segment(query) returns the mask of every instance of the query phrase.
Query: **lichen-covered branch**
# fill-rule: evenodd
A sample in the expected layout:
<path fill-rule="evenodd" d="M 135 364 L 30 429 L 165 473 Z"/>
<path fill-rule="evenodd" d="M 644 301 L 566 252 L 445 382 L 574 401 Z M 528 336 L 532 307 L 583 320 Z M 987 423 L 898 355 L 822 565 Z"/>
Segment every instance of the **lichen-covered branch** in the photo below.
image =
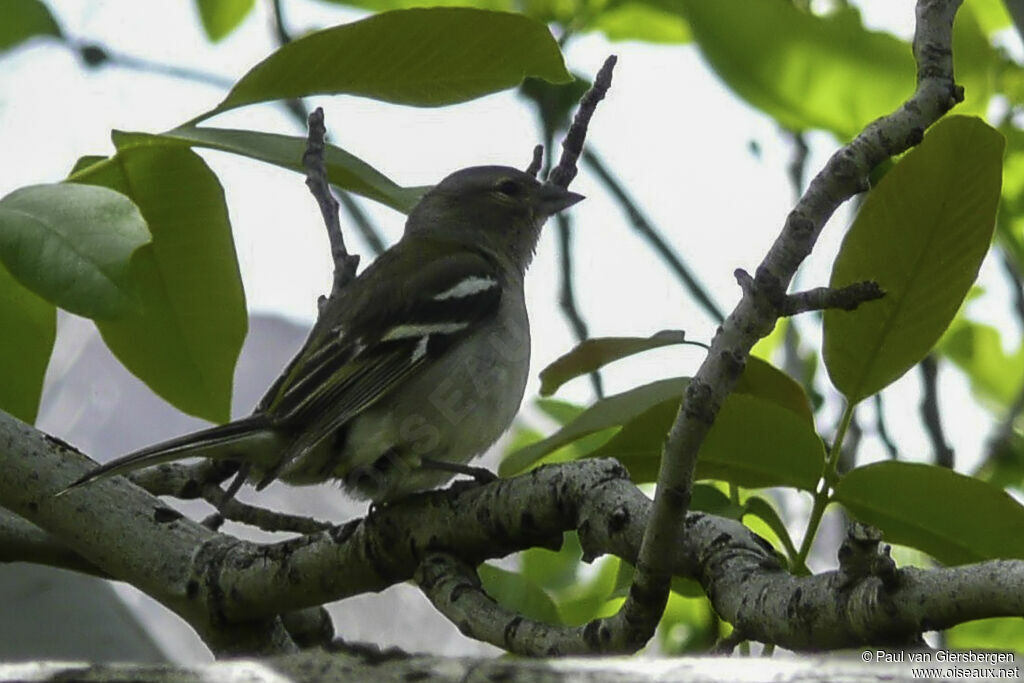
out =
<path fill-rule="evenodd" d="M 99 571 L 134 584 L 185 618 L 217 653 L 269 653 L 295 650 L 284 615 L 363 593 L 374 592 L 413 578 L 423 561 L 435 553 L 447 553 L 469 566 L 531 547 L 559 548 L 564 531 L 576 529 L 587 561 L 607 552 L 635 563 L 652 506 L 615 460 L 590 460 L 544 467 L 515 478 L 422 493 L 379 509 L 366 518 L 273 544 L 256 544 L 214 532 L 186 518 L 120 477 L 54 499 L 53 494 L 86 471 L 92 463 L 69 447 L 0 412 L 0 504 L 53 539 Z M 946 569 L 898 571 L 895 582 L 870 575 L 851 578 L 849 570 L 795 578 L 781 567 L 771 546 L 737 521 L 691 512 L 679 528 L 680 545 L 672 547 L 666 560 L 672 574 L 700 581 L 718 614 L 753 639 L 799 650 L 850 647 L 872 643 L 908 642 L 922 630 L 943 629 L 968 620 L 997 616 L 1024 616 L 1024 561 L 1004 560 Z M 607 651 L 607 621 L 597 619 L 568 637 L 560 627 L 548 627 L 548 639 L 535 637 L 516 646 L 531 654 Z M 316 612 L 297 620 L 316 633 Z"/>

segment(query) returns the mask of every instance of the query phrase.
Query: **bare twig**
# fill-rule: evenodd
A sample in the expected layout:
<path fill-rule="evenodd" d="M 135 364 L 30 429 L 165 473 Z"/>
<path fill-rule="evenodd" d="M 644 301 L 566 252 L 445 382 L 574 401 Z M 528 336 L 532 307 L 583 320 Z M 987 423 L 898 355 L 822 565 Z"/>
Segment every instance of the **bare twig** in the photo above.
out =
<path fill-rule="evenodd" d="M 928 354 L 919 365 L 922 381 L 922 396 L 920 411 L 923 425 L 932 445 L 935 464 L 949 468 L 954 467 L 954 452 L 951 446 L 946 441 L 939 408 L 937 375 L 938 369 L 937 360 L 934 354 Z"/>
<path fill-rule="evenodd" d="M 578 172 L 576 164 L 582 151 L 590 120 L 598 104 L 604 97 L 611 84 L 612 74 L 617 58 L 613 55 L 607 58 L 595 77 L 593 84 L 581 100 L 575 117 L 562 143 L 562 154 L 556 167 L 549 174 L 546 181 L 563 188 L 567 188 Z"/>
<path fill-rule="evenodd" d="M 215 507 L 223 519 L 229 520 L 245 524 L 270 532 L 291 532 L 301 534 L 313 533 L 330 528 L 331 524 L 300 516 L 273 511 L 243 503 L 235 499 L 232 492 L 225 492 L 219 486 L 207 485 L 202 489 L 202 498 Z"/>
<path fill-rule="evenodd" d="M 319 205 L 329 238 L 334 266 L 334 281 L 331 293 L 331 299 L 339 296 L 343 288 L 354 278 L 360 257 L 349 254 L 345 246 L 338 214 L 338 203 L 331 194 L 324 163 L 324 138 L 326 132 L 322 108 L 319 107 L 309 115 L 309 129 L 307 149 L 303 156 L 303 164 L 307 173 L 306 183 Z"/>
<path fill-rule="evenodd" d="M 562 142 L 562 154 L 557 165 L 546 174 L 547 182 L 566 189 L 578 172 L 576 163 L 582 152 L 589 122 L 598 104 L 603 98 L 611 84 L 612 74 L 617 57 L 609 56 L 599 71 L 592 86 L 581 99 L 577 112 Z M 555 217 L 559 238 L 561 273 L 562 273 L 559 303 L 578 341 L 582 341 L 588 337 L 588 328 L 579 311 L 574 294 L 570 223 L 567 216 L 558 213 Z M 554 129 L 547 118 L 542 115 L 547 150 L 553 148 Z M 596 370 L 589 374 L 596 396 L 603 397 L 603 383 L 600 373 Z M 552 163 L 549 155 L 547 163 Z"/>
<path fill-rule="evenodd" d="M 531 161 L 525 172 L 530 175 L 536 177 L 542 168 L 544 160 L 544 145 L 539 144 L 534 147 Z"/>
<path fill-rule="evenodd" d="M 811 311 L 818 311 L 827 309 L 854 310 L 864 303 L 882 298 L 885 294 L 876 282 L 868 281 L 853 284 L 836 289 L 828 287 L 821 287 L 792 294 L 786 296 L 779 310 L 780 315 L 787 316 L 792 316 Z"/>
<path fill-rule="evenodd" d="M 386 250 L 386 246 L 378 231 L 351 193 L 337 187 L 332 187 L 333 195 L 340 203 L 359 232 L 366 244 L 375 255 L 379 255 Z M 276 39 L 281 46 L 291 43 L 293 39 L 283 15 L 282 0 L 270 0 L 273 14 L 273 26 Z M 301 98 L 284 99 L 283 103 L 300 125 L 306 127 L 310 112 Z"/>
<path fill-rule="evenodd" d="M 712 299 L 710 294 L 691 272 L 682 259 L 668 243 L 643 213 L 633 199 L 605 165 L 599 156 L 592 149 L 585 149 L 582 155 L 583 161 L 598 177 L 626 213 L 632 226 L 654 250 L 677 276 L 694 299 L 712 319 L 719 323 L 724 320 L 724 314 Z"/>
<path fill-rule="evenodd" d="M 809 149 L 803 134 L 799 132 L 789 131 L 785 131 L 793 144 L 793 148 L 789 163 L 787 165 L 787 172 L 794 195 L 794 200 L 799 200 L 804 190 L 804 180 Z"/>
<path fill-rule="evenodd" d="M 890 459 L 898 459 L 898 450 L 887 430 L 884 412 L 884 404 L 882 391 L 874 395 L 874 403 L 876 419 L 875 422 L 876 433 L 878 437 L 882 442 Z"/>
<path fill-rule="evenodd" d="M 589 334 L 588 326 L 579 311 L 575 296 L 573 281 L 572 238 L 571 226 L 569 217 L 563 213 L 555 214 L 555 218 L 558 234 L 561 271 L 561 283 L 559 300 L 560 308 L 569 322 L 577 342 L 581 342 L 588 338 Z M 595 370 L 589 374 L 597 398 L 603 397 L 603 381 L 599 372 Z"/>
<path fill-rule="evenodd" d="M 106 47 L 94 42 L 76 42 L 65 39 L 65 44 L 71 49 L 75 51 L 86 65 L 93 68 L 107 65 L 195 82 L 226 90 L 230 89 L 234 84 L 233 79 L 196 69 L 161 63 L 112 51 Z"/>

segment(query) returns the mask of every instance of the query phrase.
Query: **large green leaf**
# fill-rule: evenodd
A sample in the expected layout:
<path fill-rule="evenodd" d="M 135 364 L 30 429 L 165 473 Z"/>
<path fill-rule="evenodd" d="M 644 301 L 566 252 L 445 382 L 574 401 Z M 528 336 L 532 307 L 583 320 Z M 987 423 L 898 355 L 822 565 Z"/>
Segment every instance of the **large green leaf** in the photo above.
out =
<path fill-rule="evenodd" d="M 995 650 L 999 651 L 1024 652 L 1024 619 L 1017 617 L 1003 617 L 978 620 L 962 623 L 943 632 L 944 647 L 960 651 L 973 650 Z"/>
<path fill-rule="evenodd" d="M 32 291 L 64 309 L 89 318 L 108 318 L 120 316 L 139 305 L 129 273 L 129 264 L 136 250 L 151 239 L 144 219 L 130 199 L 121 193 L 106 188 L 65 183 L 29 186 L 15 191 L 0 200 L 0 257 L 11 274 Z"/>
<path fill-rule="evenodd" d="M 687 378 L 670 378 L 648 384 L 599 400 L 562 428 L 547 438 L 509 454 L 499 466 L 499 475 L 511 476 L 528 469 L 546 455 L 577 440 L 605 429 L 623 425 L 651 408 L 664 402 L 674 400 L 677 406 L 687 382 Z"/>
<path fill-rule="evenodd" d="M 480 9 L 507 11 L 515 11 L 519 2 L 512 0 L 323 0 L 329 3 L 365 9 L 380 12 L 403 9 L 429 7 L 474 7 Z"/>
<path fill-rule="evenodd" d="M 824 18 L 801 10 L 792 3 L 778 0 L 680 0 L 679 6 L 704 57 L 719 76 L 742 98 L 777 120 L 784 127 L 796 130 L 819 128 L 833 132 L 842 139 L 852 138 L 870 121 L 899 107 L 914 90 L 916 70 L 910 46 L 890 35 L 866 30 L 855 7 L 843 6 Z M 908 15 L 914 10 L 908 5 Z"/>
<path fill-rule="evenodd" d="M 972 0 L 961 7 L 958 13 L 968 10 L 972 11 L 984 31 L 988 34 L 1009 27 L 1012 21 L 1003 0 Z"/>
<path fill-rule="evenodd" d="M 857 402 L 890 384 L 923 358 L 946 329 L 971 286 L 992 239 L 1001 180 L 1002 135 L 979 119 L 955 116 L 943 120 L 872 189 L 844 239 L 829 284 L 836 288 L 866 280 L 876 281 L 887 295 L 854 311 L 827 310 L 824 316 L 824 358 L 832 383 L 852 402 Z"/>
<path fill-rule="evenodd" d="M 34 36 L 49 35 L 58 37 L 62 35 L 60 30 L 52 15 L 44 3 L 38 0 L 4 0 L 0 25 L 0 53 L 16 46 Z"/>
<path fill-rule="evenodd" d="M 485 563 L 477 569 L 484 591 L 499 604 L 530 619 L 554 625 L 561 623 L 557 606 L 543 589 L 520 573 L 511 572 Z"/>
<path fill-rule="evenodd" d="M 564 383 L 576 377 L 587 374 L 609 363 L 644 351 L 685 342 L 685 332 L 674 330 L 664 330 L 649 337 L 613 337 L 595 338 L 584 340 L 571 350 L 551 363 L 540 372 L 541 387 L 539 393 L 543 396 L 551 395 Z"/>
<path fill-rule="evenodd" d="M 967 375 L 973 392 L 981 399 L 988 402 L 1001 412 L 1009 407 L 1019 392 L 1024 379 L 1024 348 L 1018 348 L 1012 355 L 1005 352 L 999 331 L 991 326 L 959 318 L 940 341 L 939 350 Z"/>
<path fill-rule="evenodd" d="M 54 343 L 56 330 L 56 308 L 21 285 L 0 265 L 0 335 L 0 409 L 28 423 L 35 422 L 45 374 Z"/>
<path fill-rule="evenodd" d="M 154 146 L 165 145 L 209 148 L 234 153 L 304 173 L 302 158 L 307 143 L 304 138 L 265 133 L 253 131 L 184 126 L 160 135 L 144 133 L 115 131 L 114 138 L 119 148 L 124 149 L 137 146 Z M 327 144 L 325 148 L 325 165 L 329 181 L 334 185 L 382 203 L 404 213 L 408 213 L 426 189 L 422 187 L 402 188 L 365 162 L 336 146 Z"/>
<path fill-rule="evenodd" d="M 106 186 L 128 195 L 140 209 L 152 233 L 152 243 L 141 248 L 131 264 L 142 302 L 142 310 L 115 321 L 97 322 L 104 340 L 121 362 L 158 394 L 183 411 L 217 422 L 229 419 L 233 371 L 247 328 L 245 304 L 224 196 L 219 181 L 199 156 L 190 150 L 168 146 L 124 148 L 108 161 L 89 166 L 74 176 L 74 182 Z"/>
<path fill-rule="evenodd" d="M 980 480 L 962 475 L 946 468 L 923 464 L 896 462 L 881 462 L 852 470 L 839 481 L 834 498 L 848 509 L 861 521 L 877 527 L 883 532 L 886 541 L 909 546 L 928 553 L 944 564 L 961 564 L 999 558 L 1024 558 L 1024 508 L 1004 491 Z"/>
<path fill-rule="evenodd" d="M 207 36 L 212 41 L 217 42 L 225 37 L 238 27 L 253 8 L 256 0 L 195 0 L 202 25 Z"/>
<path fill-rule="evenodd" d="M 570 81 L 559 48 L 545 25 L 522 15 L 464 8 L 403 9 L 379 14 L 360 21 L 319 31 L 283 46 L 241 78 L 222 103 L 202 118 L 251 103 L 319 94 L 351 94 L 416 106 L 437 106 L 456 103 L 515 86 L 530 75 L 554 82 Z"/>
<path fill-rule="evenodd" d="M 721 479 L 751 487 L 782 485 L 814 490 L 824 461 L 824 448 L 814 429 L 808 400 L 802 389 L 790 378 L 760 359 L 751 358 L 735 392 L 727 399 L 701 449 L 698 471 L 699 477 Z M 635 482 L 656 481 L 665 435 L 676 415 L 686 378 L 673 378 L 652 383 L 598 401 L 549 437 L 509 454 L 498 471 L 504 476 L 525 470 L 558 449 L 577 443 L 603 430 L 620 428 L 602 444 L 590 444 L 575 457 L 615 457 L 626 466 Z"/>
<path fill-rule="evenodd" d="M 689 42 L 692 36 L 688 24 L 675 7 L 671 6 L 671 0 L 621 0 L 609 3 L 592 17 L 585 28 L 600 30 L 610 41 L 640 41 L 652 43 L 677 44 Z"/>
<path fill-rule="evenodd" d="M 786 486 L 813 491 L 818 481 L 825 458 L 824 445 L 804 417 L 768 398 L 737 392 L 727 397 L 700 449 L 696 477 L 703 479 L 717 479 L 752 488 Z M 590 457 L 614 457 L 626 467 L 635 482 L 651 482 L 657 480 L 664 438 L 675 417 L 678 405 L 667 401 L 650 409 L 627 424 L 605 444 L 591 453 Z"/>

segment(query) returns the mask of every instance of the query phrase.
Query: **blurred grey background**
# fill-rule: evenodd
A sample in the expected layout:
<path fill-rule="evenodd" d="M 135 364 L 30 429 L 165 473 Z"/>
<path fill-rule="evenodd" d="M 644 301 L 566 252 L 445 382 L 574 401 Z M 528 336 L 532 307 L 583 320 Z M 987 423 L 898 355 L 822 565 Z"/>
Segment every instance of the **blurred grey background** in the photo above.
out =
<path fill-rule="evenodd" d="M 189 663 L 212 659 L 211 654 L 185 623 L 167 609 L 130 586 L 31 564 L 17 563 L 0 566 L 0 661 L 40 659 L 107 661 L 126 660 Z M 56 345 L 47 376 L 37 427 L 69 442 L 101 462 L 137 448 L 209 425 L 203 421 L 183 414 L 154 394 L 111 355 L 91 321 L 60 313 Z M 399 584 L 378 595 L 362 596 L 329 606 L 338 635 L 346 639 L 439 654 L 471 654 L 498 653 L 496 648 L 463 637 L 452 624 L 439 615 L 414 586 Z M 277 317 L 254 315 L 236 370 L 232 413 L 235 418 L 248 414 L 306 337 L 307 328 Z M 277 510 L 285 510 L 337 523 L 366 513 L 366 503 L 349 500 L 337 487 L 327 485 L 297 489 L 276 483 L 259 494 L 245 486 L 239 496 L 242 500 Z M 230 523 L 222 530 L 252 540 L 269 540 L 272 536 Z M 195 519 L 212 511 L 204 504 L 190 502 L 178 506 Z M 498 446 L 480 463 L 493 468 Z"/>

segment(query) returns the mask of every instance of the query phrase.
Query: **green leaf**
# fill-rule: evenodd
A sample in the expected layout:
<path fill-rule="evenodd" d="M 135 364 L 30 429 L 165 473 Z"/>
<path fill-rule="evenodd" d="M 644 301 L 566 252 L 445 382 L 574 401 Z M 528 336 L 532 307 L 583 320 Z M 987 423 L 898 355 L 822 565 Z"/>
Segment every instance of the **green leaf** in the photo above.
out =
<path fill-rule="evenodd" d="M 254 131 L 184 126 L 160 135 L 115 131 L 114 140 L 120 149 L 142 146 L 170 146 L 199 147 L 234 153 L 303 173 L 302 157 L 306 146 L 305 138 L 271 134 Z M 336 186 L 382 203 L 403 213 L 408 213 L 425 191 L 423 187 L 407 188 L 401 187 L 372 167 L 339 147 L 327 144 L 325 148 L 325 165 L 329 181 Z"/>
<path fill-rule="evenodd" d="M 109 157 L 102 155 L 86 155 L 79 158 L 74 165 L 68 175 L 71 176 L 95 164 L 105 161 Z"/>
<path fill-rule="evenodd" d="M 674 400 L 677 406 L 688 379 L 684 378 L 672 378 L 658 381 L 597 401 L 570 423 L 547 438 L 506 456 L 499 467 L 499 476 L 510 476 L 527 470 L 546 455 L 581 438 L 608 428 L 621 425 L 642 414 L 652 407 L 668 400 Z"/>
<path fill-rule="evenodd" d="M 576 583 L 582 552 L 577 533 L 572 531 L 564 533 L 562 547 L 557 551 L 536 547 L 522 552 L 521 559 L 521 571 L 524 578 L 547 590 L 558 590 L 570 587 Z"/>
<path fill-rule="evenodd" d="M 689 596 L 674 590 L 670 594 L 664 613 L 658 627 L 657 636 L 661 652 L 668 656 L 682 655 L 688 653 L 703 654 L 709 651 L 718 639 L 717 626 L 719 622 L 708 599 L 701 591 L 695 596 Z"/>
<path fill-rule="evenodd" d="M 761 358 L 749 357 L 744 371 L 733 392 L 753 395 L 770 401 L 802 418 L 813 430 L 814 426 L 813 411 L 808 397 L 802 386 L 787 374 Z"/>
<path fill-rule="evenodd" d="M 513 0 L 322 0 L 334 4 L 355 7 L 379 12 L 420 7 L 474 7 L 480 9 L 507 11 L 515 11 L 517 7 Z"/>
<path fill-rule="evenodd" d="M 715 486 L 709 484 L 697 483 L 692 487 L 692 497 L 690 503 L 690 509 L 736 520 L 740 520 L 744 512 L 744 508 L 732 502 L 729 497 Z"/>
<path fill-rule="evenodd" d="M 831 276 L 830 287 L 841 287 L 860 281 L 875 280 L 887 294 L 883 299 L 862 305 L 855 311 L 825 311 L 823 353 L 831 381 L 851 402 L 857 402 L 892 383 L 926 355 L 950 323 L 971 286 L 992 239 L 1001 180 L 1002 135 L 979 119 L 955 116 L 938 122 L 919 146 L 908 153 L 870 193 L 844 239 Z"/>
<path fill-rule="evenodd" d="M 547 398 L 540 398 L 535 401 L 536 407 L 551 419 L 563 426 L 575 419 L 585 410 L 585 407 L 564 400 Z"/>
<path fill-rule="evenodd" d="M 609 363 L 634 354 L 668 345 L 683 343 L 685 339 L 684 331 L 664 330 L 647 338 L 633 337 L 616 337 L 594 338 L 585 340 L 550 364 L 540 373 L 541 387 L 539 393 L 543 396 L 551 395 L 567 381 L 594 371 Z"/>
<path fill-rule="evenodd" d="M 627 564 L 612 556 L 606 556 L 597 560 L 595 564 L 596 572 L 590 573 L 590 577 L 579 580 L 563 589 L 556 591 L 556 597 L 561 623 L 572 626 L 582 625 L 597 617 L 616 590 L 616 579 L 621 566 Z"/>
<path fill-rule="evenodd" d="M 151 240 L 145 221 L 137 208 L 127 196 L 109 189 L 65 183 L 29 186 L 15 191 L 0 200 L 0 258 L 14 277 L 26 287 L 65 310 L 90 318 L 114 318 L 125 314 L 140 305 L 128 271 L 131 259 L 138 248 Z"/>
<path fill-rule="evenodd" d="M 697 465 L 697 477 L 701 479 L 718 479 L 746 487 L 789 486 L 813 492 L 819 478 L 825 457 L 823 443 L 803 417 L 769 399 L 751 394 L 733 393 L 725 401 L 701 448 Z M 643 413 L 626 425 L 604 445 L 591 453 L 589 457 L 614 457 L 626 467 L 635 482 L 656 482 L 664 437 L 672 423 L 678 406 L 667 401 Z"/>
<path fill-rule="evenodd" d="M 255 0 L 195 0 L 197 9 L 205 32 L 208 38 L 214 42 L 220 41 L 239 26 L 253 8 Z"/>
<path fill-rule="evenodd" d="M 692 36 L 688 24 L 675 8 L 669 6 L 668 2 L 658 2 L 654 0 L 625 0 L 627 1 L 609 3 L 608 7 L 600 11 L 585 28 L 599 30 L 611 41 L 639 41 L 661 44 L 681 44 L 689 42 Z"/>
<path fill-rule="evenodd" d="M 28 423 L 33 423 L 37 415 L 45 374 L 54 343 L 56 331 L 56 308 L 21 285 L 0 265 L 0 331 L 0 378 L 0 409 Z"/>
<path fill-rule="evenodd" d="M 48 35 L 58 37 L 62 35 L 60 29 L 52 15 L 44 3 L 37 0 L 4 0 L 3 9 L 3 21 L 0 21 L 0 52 L 10 49 L 35 36 L 43 36 Z"/>
<path fill-rule="evenodd" d="M 881 462 L 852 470 L 841 479 L 836 489 L 834 500 L 841 503 L 861 521 L 879 528 L 888 542 L 910 546 L 928 553 L 944 564 L 956 565 L 998 558 L 1024 558 L 1024 507 L 1003 491 L 985 482 L 937 466 L 900 462 Z"/>
<path fill-rule="evenodd" d="M 768 501 L 758 496 L 751 496 L 744 502 L 745 513 L 752 515 L 763 522 L 774 534 L 778 538 L 784 549 L 787 557 L 791 560 L 797 558 L 798 552 L 789 534 L 787 527 L 772 504 Z"/>
<path fill-rule="evenodd" d="M 813 490 L 818 480 L 824 460 L 824 448 L 814 429 L 809 402 L 802 388 L 794 380 L 761 359 L 751 357 L 732 395 L 727 398 L 701 448 L 697 468 L 698 477 L 719 479 L 750 487 L 781 485 Z M 668 399 L 648 409 L 628 422 L 602 446 L 592 451 L 588 457 L 614 457 L 626 467 L 635 482 L 651 482 L 657 479 L 664 438 L 678 411 L 678 400 Z"/>
<path fill-rule="evenodd" d="M 960 624 L 943 632 L 944 646 L 953 650 L 992 650 L 1016 652 L 1024 652 L 1024 619 L 1017 617 L 1003 617 L 1001 618 L 981 619 Z"/>
<path fill-rule="evenodd" d="M 995 87 L 1003 85 L 999 81 L 1005 69 L 1020 69 L 993 47 L 968 3 L 956 16 L 953 34 L 953 46 L 954 68 L 958 84 L 964 87 L 965 99 L 957 108 L 958 113 L 985 117 Z"/>
<path fill-rule="evenodd" d="M 890 35 L 866 30 L 855 7 L 845 5 L 824 18 L 801 10 L 789 2 L 777 0 L 680 0 L 679 6 L 705 59 L 726 84 L 753 106 L 776 119 L 785 128 L 799 130 L 819 128 L 834 132 L 840 139 L 851 139 L 869 122 L 898 108 L 914 89 L 916 70 L 910 46 Z"/>
<path fill-rule="evenodd" d="M 233 372 L 247 328 L 245 304 L 224 196 L 219 181 L 203 160 L 190 150 L 166 146 L 124 148 L 109 160 L 89 167 L 74 177 L 75 182 L 108 187 L 126 194 L 137 204 L 152 233 L 152 243 L 141 248 L 131 264 L 142 302 L 142 310 L 115 321 L 101 321 L 97 324 L 105 342 L 119 360 L 153 390 L 183 411 L 219 423 L 229 419 Z"/>
<path fill-rule="evenodd" d="M 554 625 L 561 624 L 558 609 L 547 593 L 534 583 L 526 579 L 523 575 L 498 568 L 488 564 L 481 564 L 477 570 L 485 592 L 499 604 L 530 619 Z"/>
<path fill-rule="evenodd" d="M 252 103 L 319 94 L 350 94 L 417 106 L 438 106 L 461 102 L 515 86 L 530 75 L 554 82 L 570 81 L 559 48 L 545 25 L 521 15 L 464 8 L 403 9 L 379 14 L 360 21 L 319 31 L 283 46 L 241 78 L 222 103 L 202 118 Z"/>
<path fill-rule="evenodd" d="M 967 375 L 973 393 L 999 410 L 1003 410 L 1011 405 L 1024 382 L 1024 347 L 1018 348 L 1013 355 L 1005 353 L 1000 333 L 993 327 L 960 317 L 940 341 L 939 350 Z"/>
<path fill-rule="evenodd" d="M 972 11 L 983 30 L 987 34 L 1009 27 L 1012 21 L 1003 0 L 972 0 L 963 6 L 958 13 L 965 11 Z"/>

